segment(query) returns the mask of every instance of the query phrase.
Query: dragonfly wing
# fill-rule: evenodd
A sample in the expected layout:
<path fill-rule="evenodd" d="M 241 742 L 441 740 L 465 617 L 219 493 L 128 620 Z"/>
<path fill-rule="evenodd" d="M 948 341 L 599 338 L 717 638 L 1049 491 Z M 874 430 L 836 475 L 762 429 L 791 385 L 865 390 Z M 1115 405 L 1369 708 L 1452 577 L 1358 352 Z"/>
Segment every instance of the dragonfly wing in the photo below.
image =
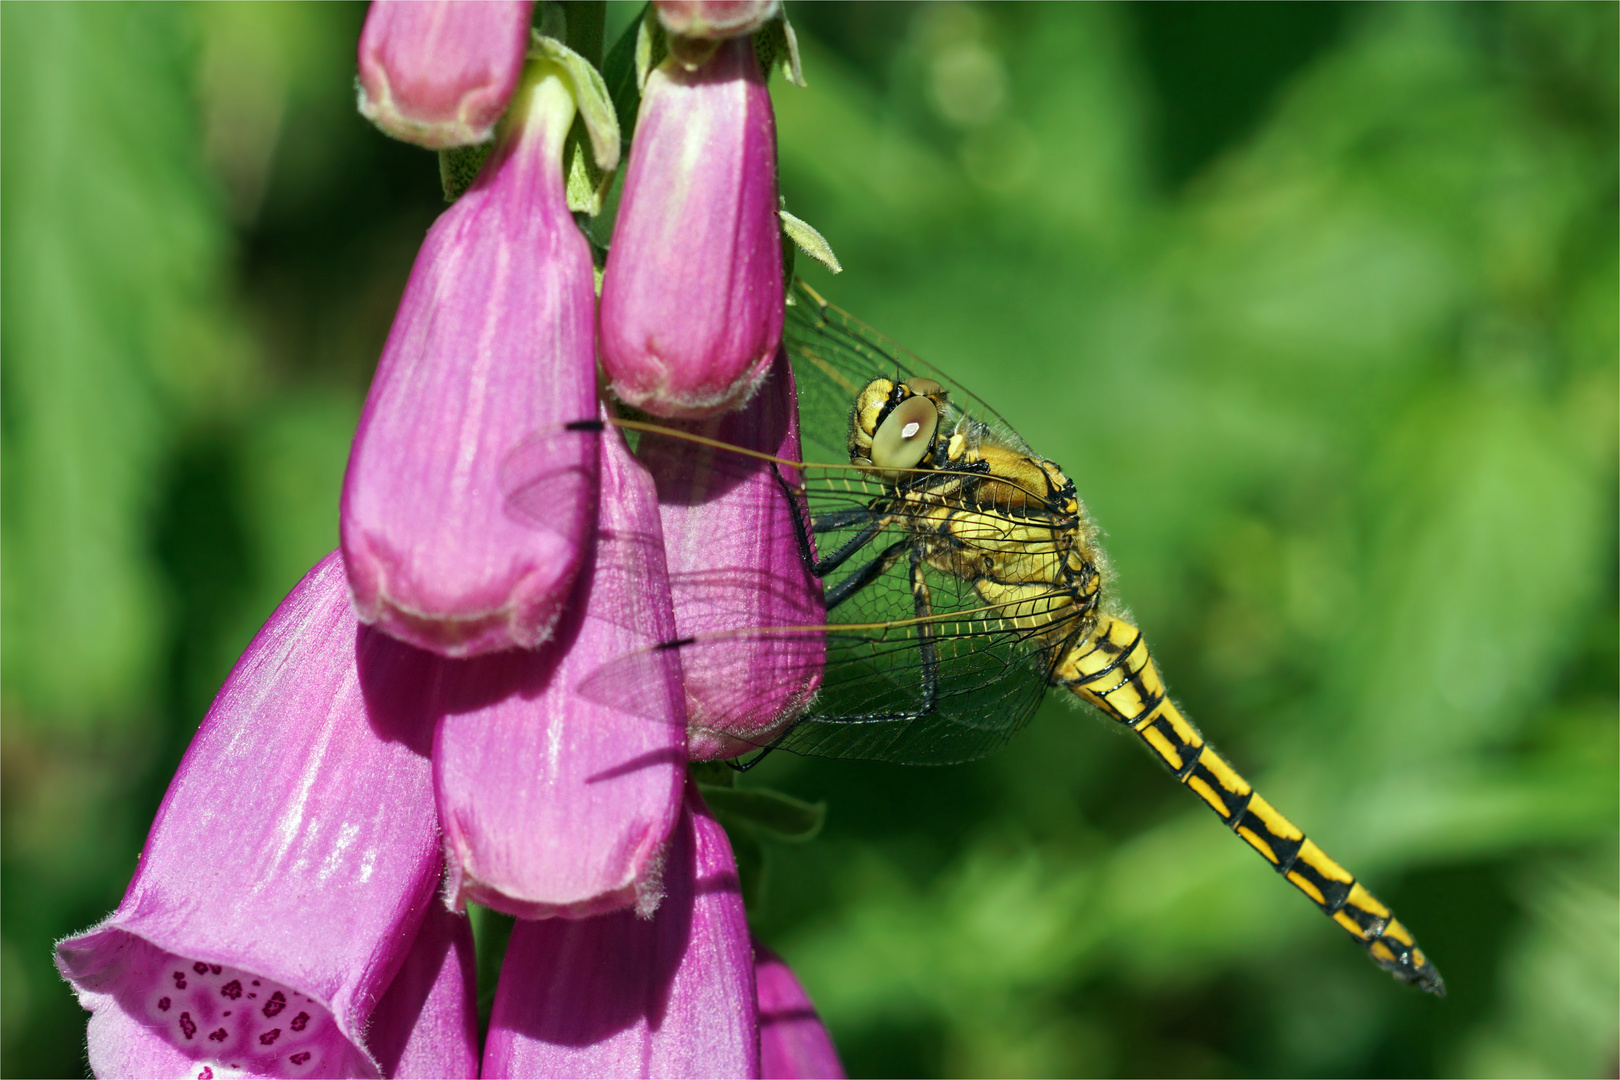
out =
<path fill-rule="evenodd" d="M 505 454 L 498 470 L 498 482 L 507 516 L 527 526 L 555 532 L 559 522 L 569 520 L 558 508 L 584 504 L 594 506 L 599 482 L 597 469 L 601 434 L 595 430 L 580 430 L 560 425 L 530 434 Z"/>
<path fill-rule="evenodd" d="M 679 662 L 686 696 L 689 729 L 716 734 L 734 743 L 736 752 L 770 745 L 811 703 L 819 687 L 825 665 L 826 641 L 825 628 L 811 626 L 766 632 L 720 632 L 678 639 L 614 660 L 589 675 L 576 689 L 586 699 L 631 713 L 656 718 L 641 702 L 642 688 L 661 673 L 663 663 Z"/>
<path fill-rule="evenodd" d="M 861 631 L 829 626 L 750 634 L 716 634 L 678 640 L 615 660 L 590 675 L 577 689 L 585 698 L 633 714 L 652 715 L 641 701 L 642 690 L 674 653 L 679 659 L 690 702 L 701 699 L 705 712 L 690 719 L 691 726 L 730 738 L 738 750 L 774 747 L 809 756 L 886 761 L 907 764 L 949 764 L 977 759 L 997 750 L 1026 723 L 1044 694 L 1045 683 L 1024 644 L 1005 631 L 991 635 L 1002 640 L 951 638 L 938 641 L 937 672 L 940 688 L 931 705 L 924 697 L 925 666 L 919 641 L 911 627 Z"/>
<path fill-rule="evenodd" d="M 842 628 L 828 635 L 828 663 L 821 690 L 811 710 L 782 738 L 780 748 L 805 755 L 887 761 L 906 764 L 951 764 L 974 760 L 998 750 L 1026 723 L 1045 693 L 1047 652 L 1036 636 L 1018 629 L 993 612 L 952 615 L 936 611 L 931 622 L 907 621 L 885 628 Z M 925 635 L 932 649 L 924 649 Z"/>
<path fill-rule="evenodd" d="M 953 406 L 993 427 L 1005 443 L 1026 450 L 1027 446 L 1004 418 L 959 382 L 818 295 L 797 278 L 791 289 L 792 304 L 786 309 L 783 336 L 796 376 L 802 436 L 808 455 L 838 462 L 846 459 L 850 409 L 860 391 L 875 377 L 930 378 L 946 388 Z"/>
<path fill-rule="evenodd" d="M 674 576 L 681 636 L 654 649 L 609 663 L 579 687 L 586 696 L 634 713 L 642 686 L 674 655 L 686 682 L 690 730 L 722 734 L 737 751 L 775 745 L 804 754 L 937 764 L 970 760 L 995 751 L 1025 723 L 1044 693 L 1055 639 L 1064 636 L 1070 598 L 1060 591 L 1020 585 L 1010 602 L 1004 587 L 979 580 L 973 568 L 993 561 L 1010 568 L 1051 559 L 1052 537 L 993 505 L 958 502 L 954 491 L 973 474 L 928 473 L 939 494 L 898 496 L 894 485 L 852 465 L 794 463 L 703 440 L 702 468 L 717 498 L 767 478 L 800 513 L 771 516 L 772 527 L 798 530 L 799 564 L 708 567 Z M 829 614 L 814 590 L 797 607 L 777 601 L 792 597 L 817 554 L 842 553 L 820 567 L 822 585 L 838 602 Z M 692 440 L 692 434 L 638 423 L 642 451 L 651 452 L 664 440 Z M 728 546 L 735 536 L 716 537 L 714 547 Z M 718 515 L 704 519 L 724 531 Z"/>

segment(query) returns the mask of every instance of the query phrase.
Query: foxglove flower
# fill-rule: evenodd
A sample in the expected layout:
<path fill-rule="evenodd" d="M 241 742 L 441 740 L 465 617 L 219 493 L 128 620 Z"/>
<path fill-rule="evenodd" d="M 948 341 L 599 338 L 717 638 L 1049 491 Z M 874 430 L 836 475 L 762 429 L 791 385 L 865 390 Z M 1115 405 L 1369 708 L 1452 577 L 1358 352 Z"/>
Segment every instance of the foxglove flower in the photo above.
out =
<path fill-rule="evenodd" d="M 372 0 L 359 43 L 359 111 L 390 136 L 431 149 L 441 150 L 488 141 L 514 93 L 524 66 L 534 0 Z"/>
<path fill-rule="evenodd" d="M 566 205 L 561 151 L 575 112 L 576 85 L 565 67 L 546 56 L 531 60 L 497 145 L 473 186 L 434 225 L 423 244 L 378 367 L 352 449 L 341 506 L 341 540 L 357 612 L 395 637 L 448 656 L 467 656 L 519 646 L 534 647 L 550 635 L 590 540 L 597 474 L 595 438 L 547 438 L 539 461 L 535 434 L 596 412 L 591 254 Z"/>
<path fill-rule="evenodd" d="M 586 915 L 646 900 L 647 879 L 676 822 L 685 772 L 685 719 L 676 657 L 655 652 L 629 710 L 581 698 L 576 684 L 610 659 L 646 649 L 674 634 L 653 485 L 612 427 L 603 435 L 602 490 L 597 538 L 554 641 L 537 652 L 517 651 L 465 661 L 438 661 L 431 691 L 421 704 L 439 718 L 434 747 L 434 777 L 450 868 L 448 898 L 456 907 L 470 899 L 525 918 Z"/>
<path fill-rule="evenodd" d="M 727 758 L 767 744 L 806 708 L 819 687 L 826 642 L 818 627 L 826 621 L 821 585 L 806 566 L 803 525 L 786 489 L 801 482 L 796 468 L 726 452 L 698 442 L 669 436 L 645 435 L 638 452 L 656 481 L 679 638 L 692 642 L 681 650 L 688 721 L 688 754 L 694 761 Z M 679 430 L 795 462 L 801 458 L 792 368 L 780 350 L 763 387 L 742 411 L 705 421 L 672 422 Z"/>
<path fill-rule="evenodd" d="M 473 1075 L 472 987 L 465 919 L 425 918 L 443 869 L 428 758 L 432 728 L 413 720 L 407 705 L 425 692 L 421 654 L 355 622 L 339 558 L 334 552 L 292 591 L 244 654 L 202 723 L 164 799 L 123 902 L 106 921 L 58 946 L 58 965 L 90 1012 L 90 1067 L 101 1076 L 197 1075 L 225 1070 L 292 1076 L 379 1076 L 385 1060 L 423 1075 Z M 434 1038 L 415 1038 L 417 1024 L 432 1025 Z"/>
<path fill-rule="evenodd" d="M 721 42 L 700 66 L 690 71 L 672 56 L 647 75 L 602 287 L 599 348 L 614 394 L 635 407 L 664 417 L 701 418 L 734 409 L 746 402 L 763 379 L 780 340 L 785 306 L 776 174 L 774 121 L 768 92 L 750 39 L 743 37 Z"/>
<path fill-rule="evenodd" d="M 845 1075 L 832 1040 L 804 989 L 785 962 L 756 940 L 754 944 L 756 981 L 758 997 L 761 1076 L 768 1080 L 814 1080 L 818 1078 L 841 1080 Z"/>
<path fill-rule="evenodd" d="M 688 1076 L 755 1077 L 760 1076 L 754 965 L 735 863 L 726 835 L 689 782 L 680 822 L 671 838 L 663 869 L 664 899 L 650 920 L 626 910 L 589 919 L 519 922 L 513 930 L 493 1008 L 481 1075 L 488 1077 L 557 1076 Z"/>

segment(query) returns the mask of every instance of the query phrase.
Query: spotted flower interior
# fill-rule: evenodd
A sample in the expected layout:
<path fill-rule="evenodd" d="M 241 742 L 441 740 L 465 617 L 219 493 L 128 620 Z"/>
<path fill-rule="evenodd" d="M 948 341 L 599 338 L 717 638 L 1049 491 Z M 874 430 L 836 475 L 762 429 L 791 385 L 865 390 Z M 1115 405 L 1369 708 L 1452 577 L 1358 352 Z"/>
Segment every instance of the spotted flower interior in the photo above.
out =
<path fill-rule="evenodd" d="M 193 1076 L 203 1078 L 254 1075 L 321 1077 L 361 1075 L 372 1070 L 337 1029 L 330 1010 L 321 1003 L 285 985 L 245 970 L 180 957 L 141 940 L 129 951 L 115 994 L 127 1000 L 130 1013 L 165 1036 L 169 1044 L 197 1062 Z"/>

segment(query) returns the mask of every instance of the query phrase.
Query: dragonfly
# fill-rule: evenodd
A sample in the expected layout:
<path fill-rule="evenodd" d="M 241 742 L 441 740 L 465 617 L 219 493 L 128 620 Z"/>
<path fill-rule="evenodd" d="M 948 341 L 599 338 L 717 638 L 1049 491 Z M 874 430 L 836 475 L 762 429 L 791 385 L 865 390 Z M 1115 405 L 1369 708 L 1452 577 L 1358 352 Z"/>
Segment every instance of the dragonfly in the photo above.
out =
<path fill-rule="evenodd" d="M 821 682 L 796 719 L 760 750 L 914 764 L 957 763 L 992 754 L 1026 724 L 1051 687 L 1073 695 L 1129 731 L 1236 834 L 1399 980 L 1443 997 L 1445 982 L 1408 930 L 1369 890 L 1268 802 L 1207 741 L 1171 700 L 1140 630 L 1123 617 L 1109 591 L 1106 559 L 1075 485 L 1056 463 L 1037 454 L 1002 416 L 949 377 L 795 281 L 790 291 L 784 333 L 805 425 L 806 462 L 777 459 L 759 451 L 733 450 L 740 470 L 768 464 L 793 508 L 802 560 L 822 586 L 826 617 L 822 625 L 758 628 L 756 635 L 815 643 L 799 651 Z M 658 645 L 647 655 L 677 652 L 687 675 L 733 686 L 750 679 L 734 647 L 746 629 L 693 634 Z M 699 438 L 652 422 L 628 418 L 617 425 L 653 438 Z M 629 699 L 639 677 L 630 659 L 617 676 Z M 795 649 L 777 649 L 774 663 L 792 665 Z"/>

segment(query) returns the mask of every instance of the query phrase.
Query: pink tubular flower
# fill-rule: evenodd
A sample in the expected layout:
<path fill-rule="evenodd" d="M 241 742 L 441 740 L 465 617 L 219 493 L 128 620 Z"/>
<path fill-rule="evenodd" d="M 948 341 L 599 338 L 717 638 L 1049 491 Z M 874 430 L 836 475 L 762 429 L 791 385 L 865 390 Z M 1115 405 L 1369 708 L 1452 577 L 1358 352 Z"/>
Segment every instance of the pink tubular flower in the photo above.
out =
<path fill-rule="evenodd" d="M 105 922 L 58 945 L 58 965 L 90 1012 L 89 1064 L 101 1076 L 209 1075 L 222 1069 L 283 1076 L 380 1076 L 384 1064 L 424 1075 L 474 1075 L 475 1039 L 466 921 L 452 916 L 426 918 L 442 868 L 429 772 L 430 727 L 410 721 L 405 705 L 424 692 L 417 652 L 357 624 L 349 605 L 340 561 L 335 553 L 321 562 L 287 598 L 243 655 L 201 726 L 167 793 L 122 904 Z M 415 1035 L 423 1024 L 434 1029 L 431 1039 Z"/>
<path fill-rule="evenodd" d="M 108 920 L 59 947 L 59 966 L 90 1010 L 90 1061 L 98 1075 L 215 1075 L 228 1071 L 291 1076 L 473 1076 L 477 1072 L 470 931 L 433 898 L 444 867 L 439 832 L 450 860 L 448 899 L 458 907 L 469 897 L 520 915 L 584 915 L 628 906 L 656 908 L 685 780 L 685 725 L 675 656 L 665 654 L 662 678 L 643 683 L 634 715 L 584 701 L 572 689 L 580 673 L 674 634 L 652 484 L 611 427 L 605 440 L 600 532 L 556 640 L 544 649 L 457 661 L 417 650 L 356 622 L 337 552 L 327 558 L 294 590 L 245 654 L 206 718 L 163 804 L 124 902 Z"/>
<path fill-rule="evenodd" d="M 439 719 L 434 748 L 434 776 L 450 868 L 448 899 L 458 908 L 468 898 L 524 918 L 588 915 L 636 903 L 676 821 L 685 771 L 685 718 L 676 657 L 663 651 L 637 687 L 634 713 L 583 699 L 574 691 L 579 680 L 611 659 L 653 646 L 674 633 L 653 485 L 614 429 L 604 433 L 601 507 L 596 540 L 554 641 L 538 652 L 512 652 L 465 661 L 440 661 L 427 706 Z"/>
<path fill-rule="evenodd" d="M 646 435 L 638 452 L 656 481 L 679 637 L 696 640 L 681 652 L 688 717 L 688 754 L 693 761 L 726 758 L 766 745 L 805 709 L 819 686 L 826 644 L 820 631 L 795 630 L 825 623 L 821 585 L 805 566 L 802 525 L 783 486 L 798 484 L 797 470 L 673 437 Z M 676 423 L 695 434 L 796 462 L 801 457 L 792 369 L 781 351 L 758 395 L 741 411 L 707 421 Z"/>
<path fill-rule="evenodd" d="M 359 43 L 359 111 L 390 136 L 431 149 L 441 150 L 488 141 L 514 92 L 524 65 L 533 0 L 372 0 Z"/>
<path fill-rule="evenodd" d="M 589 250 L 565 203 L 561 150 L 575 112 L 573 83 L 561 64 L 536 57 L 514 102 L 501 138 L 474 185 L 436 221 L 421 249 L 377 370 L 352 450 L 340 510 L 342 546 L 358 616 L 400 639 L 447 656 L 469 656 L 518 646 L 534 647 L 551 633 L 590 538 L 597 471 L 595 438 L 547 439 L 545 461 L 535 460 L 535 433 L 595 413 L 592 264 Z"/>
<path fill-rule="evenodd" d="M 784 309 L 783 274 L 776 176 L 774 123 L 769 95 L 750 39 L 738 38 L 720 43 L 701 67 L 688 71 L 672 57 L 648 74 L 602 286 L 599 349 L 615 395 L 633 406 L 665 417 L 700 418 L 741 407 L 760 384 L 780 341 Z"/>
<path fill-rule="evenodd" d="M 760 1076 L 754 967 L 735 863 L 726 835 L 689 782 L 679 824 L 671 838 L 662 875 L 666 896 L 652 919 L 624 911 L 588 919 L 519 922 L 513 931 L 493 1009 L 481 1074 L 486 1077 L 569 1076 L 661 1077 L 666 1076 L 755 1077 Z"/>
<path fill-rule="evenodd" d="M 845 1074 L 832 1040 L 804 989 L 785 962 L 756 940 L 754 944 L 756 981 L 759 1005 L 761 1076 L 767 1080 L 814 1080 L 818 1078 L 841 1080 Z"/>

